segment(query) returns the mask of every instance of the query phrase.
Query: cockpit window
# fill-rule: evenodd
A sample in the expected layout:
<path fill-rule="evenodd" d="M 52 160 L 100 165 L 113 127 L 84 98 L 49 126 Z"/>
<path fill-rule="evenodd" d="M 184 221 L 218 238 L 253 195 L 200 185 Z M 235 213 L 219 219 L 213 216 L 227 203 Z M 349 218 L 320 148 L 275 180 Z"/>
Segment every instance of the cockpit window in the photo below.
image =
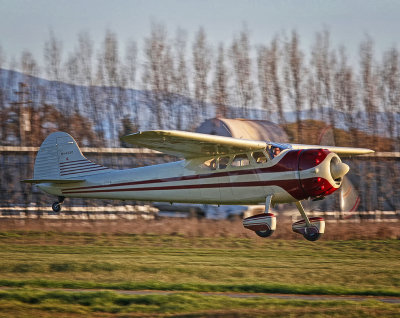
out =
<path fill-rule="evenodd" d="M 225 169 L 228 165 L 230 158 L 229 156 L 224 156 L 226 157 L 220 157 L 218 163 L 219 170 L 220 169 Z"/>
<path fill-rule="evenodd" d="M 234 167 L 240 167 L 249 165 L 250 163 L 248 156 L 245 154 L 239 154 L 235 156 L 231 164 Z"/>
<path fill-rule="evenodd" d="M 252 155 L 254 159 L 257 164 L 264 163 L 268 162 L 267 161 L 267 158 L 265 154 L 263 152 L 259 151 L 260 152 L 253 152 Z"/>
<path fill-rule="evenodd" d="M 202 164 L 202 167 L 205 168 L 212 170 L 216 170 L 216 159 L 214 158 L 212 159 L 210 159 L 206 161 Z"/>

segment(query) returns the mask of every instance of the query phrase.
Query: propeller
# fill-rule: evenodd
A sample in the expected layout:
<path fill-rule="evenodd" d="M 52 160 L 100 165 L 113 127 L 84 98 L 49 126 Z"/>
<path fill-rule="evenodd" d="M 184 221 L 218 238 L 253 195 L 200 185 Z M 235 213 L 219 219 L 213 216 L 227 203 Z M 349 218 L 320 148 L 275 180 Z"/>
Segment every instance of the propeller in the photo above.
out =
<path fill-rule="evenodd" d="M 335 180 L 343 177 L 349 172 L 350 168 L 348 165 L 342 162 L 334 162 L 334 160 L 332 160 L 330 164 L 330 167 L 332 178 Z"/>
<path fill-rule="evenodd" d="M 358 193 L 352 183 L 346 175 L 349 170 L 349 166 L 342 162 L 336 161 L 338 162 L 331 162 L 331 174 L 334 179 L 342 178 L 342 183 L 340 188 L 337 192 L 339 193 L 339 204 L 341 212 L 353 212 L 357 209 L 360 202 L 360 198 Z M 319 139 L 319 144 L 330 146 L 335 146 L 333 130 L 332 127 L 328 126 L 321 133 Z M 346 216 L 350 218 L 351 214 L 348 214 Z"/>

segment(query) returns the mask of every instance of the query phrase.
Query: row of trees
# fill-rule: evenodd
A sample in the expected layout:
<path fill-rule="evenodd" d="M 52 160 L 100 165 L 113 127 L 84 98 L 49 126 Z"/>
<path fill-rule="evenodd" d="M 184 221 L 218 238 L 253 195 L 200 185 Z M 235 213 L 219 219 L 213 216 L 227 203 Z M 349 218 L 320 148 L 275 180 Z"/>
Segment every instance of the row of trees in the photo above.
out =
<path fill-rule="evenodd" d="M 54 123 L 58 128 L 70 127 L 79 118 L 90 118 L 88 128 L 93 128 L 96 136 L 95 144 L 118 145 L 118 134 L 123 130 L 168 128 L 192 130 L 203 120 L 213 116 L 267 119 L 283 124 L 292 120 L 298 123 L 294 141 L 304 142 L 302 119 L 309 118 L 323 120 L 333 126 L 350 130 L 361 129 L 375 135 L 381 133 L 399 142 L 400 84 L 400 56 L 397 48 L 392 48 L 384 52 L 381 57 L 375 55 L 373 41 L 368 37 L 361 42 L 358 58 L 350 59 L 344 47 L 332 47 L 328 30 L 317 32 L 313 46 L 306 51 L 300 44 L 300 36 L 294 31 L 289 35 L 277 35 L 266 43 L 256 45 L 251 43 L 249 33 L 245 28 L 226 43 L 221 43 L 216 47 L 211 45 L 204 30 L 200 28 L 191 41 L 184 30 L 179 30 L 171 37 L 163 25 L 153 24 L 150 32 L 140 43 L 133 41 L 125 42 L 125 53 L 121 52 L 117 35 L 111 31 L 106 31 L 103 41 L 98 49 L 87 32 L 78 34 L 75 50 L 67 53 L 63 51 L 63 45 L 52 32 L 44 45 L 44 64 L 40 66 L 37 59 L 26 49 L 19 58 L 6 58 L 0 47 L 0 68 L 19 70 L 24 74 L 22 78 L 13 72 L 4 73 L 0 78 L 0 110 L 2 126 L 0 140 L 6 143 L 22 143 L 21 122 L 32 120 L 32 114 L 42 114 L 42 120 L 32 127 L 31 135 L 40 134 L 39 130 Z M 55 116 L 60 120 L 46 119 L 48 107 L 52 107 L 63 116 Z M 16 86 L 18 81 L 26 83 L 23 91 Z M 14 128 L 14 138 L 10 137 Z M 46 77 L 49 81 L 39 80 Z"/>

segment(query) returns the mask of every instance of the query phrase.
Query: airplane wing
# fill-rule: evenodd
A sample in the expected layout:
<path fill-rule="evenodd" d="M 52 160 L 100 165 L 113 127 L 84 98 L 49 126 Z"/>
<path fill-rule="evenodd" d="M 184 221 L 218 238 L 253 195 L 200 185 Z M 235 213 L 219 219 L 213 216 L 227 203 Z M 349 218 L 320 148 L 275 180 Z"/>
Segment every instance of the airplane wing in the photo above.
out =
<path fill-rule="evenodd" d="M 348 157 L 356 155 L 360 155 L 372 153 L 375 151 L 370 149 L 364 148 L 342 147 L 331 146 L 315 145 L 294 144 L 290 144 L 291 148 L 294 149 L 326 149 L 337 154 L 338 155 L 342 157 Z"/>
<path fill-rule="evenodd" d="M 153 130 L 151 131 L 145 131 L 123 136 L 121 140 L 128 143 L 148 148 L 172 155 L 188 159 L 196 157 L 203 157 L 253 151 L 264 149 L 268 146 L 266 142 L 258 141 L 253 141 L 227 137 L 182 131 L 170 130 Z"/>

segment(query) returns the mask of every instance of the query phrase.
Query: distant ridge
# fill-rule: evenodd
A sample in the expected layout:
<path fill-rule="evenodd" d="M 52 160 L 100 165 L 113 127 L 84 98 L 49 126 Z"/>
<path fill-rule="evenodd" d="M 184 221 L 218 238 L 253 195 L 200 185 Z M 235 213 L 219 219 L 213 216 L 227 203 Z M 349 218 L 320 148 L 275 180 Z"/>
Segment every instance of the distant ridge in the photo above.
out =
<path fill-rule="evenodd" d="M 164 127 L 157 127 L 154 117 L 157 108 L 154 102 L 155 92 L 127 88 L 96 86 L 85 86 L 49 80 L 38 77 L 26 75 L 15 70 L 0 69 L 0 84 L 4 94 L 4 99 L 6 107 L 17 100 L 17 96 L 14 92 L 18 90 L 18 82 L 25 82 L 32 93 L 29 97 L 34 107 L 44 103 L 52 105 L 61 111 L 67 111 L 78 110 L 80 114 L 94 121 L 93 125 L 96 130 L 103 129 L 106 138 L 110 140 L 117 138 L 123 118 L 129 118 L 133 123 L 137 123 L 139 129 L 144 130 L 160 128 L 171 129 L 193 130 L 205 120 L 216 116 L 216 106 L 207 102 L 205 112 L 194 113 L 197 103 L 192 98 L 176 94 L 168 94 L 161 103 L 160 108 L 162 112 Z M 279 124 L 277 113 L 272 113 L 269 117 L 267 111 L 259 108 L 250 108 L 246 119 L 265 119 Z M 378 133 L 384 137 L 387 133 L 387 123 L 386 114 L 382 112 L 376 112 L 377 120 L 379 124 Z M 352 115 L 357 118 L 358 130 L 368 131 L 367 123 L 367 113 L 359 111 Z M 335 110 L 334 114 L 337 128 L 347 130 L 345 113 Z M 229 118 L 244 118 L 241 107 L 227 106 Z M 328 123 L 328 121 L 314 116 L 309 110 L 303 110 L 300 114 L 301 120 L 314 119 L 321 120 Z M 296 114 L 292 111 L 287 111 L 283 113 L 288 124 L 296 121 Z M 395 121 L 400 122 L 400 112 L 395 115 Z M 330 108 L 323 108 L 323 113 L 328 114 Z M 98 116 L 97 123 L 94 116 Z"/>

